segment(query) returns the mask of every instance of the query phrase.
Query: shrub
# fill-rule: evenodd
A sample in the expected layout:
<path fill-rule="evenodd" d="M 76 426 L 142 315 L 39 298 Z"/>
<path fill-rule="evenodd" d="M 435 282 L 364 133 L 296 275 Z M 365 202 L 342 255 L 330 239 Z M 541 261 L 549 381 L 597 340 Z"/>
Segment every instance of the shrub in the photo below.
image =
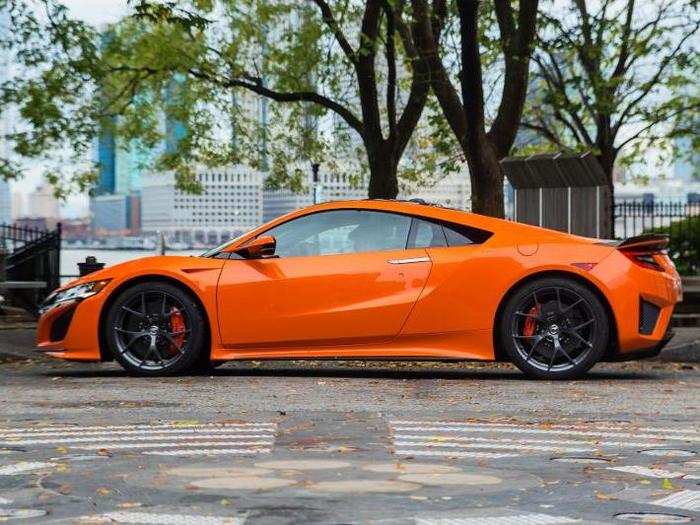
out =
<path fill-rule="evenodd" d="M 669 226 L 662 227 L 646 230 L 650 233 L 667 233 L 670 237 L 670 242 L 668 252 L 678 271 L 681 275 L 694 276 L 700 274 L 700 216 L 694 216 L 673 223 Z"/>

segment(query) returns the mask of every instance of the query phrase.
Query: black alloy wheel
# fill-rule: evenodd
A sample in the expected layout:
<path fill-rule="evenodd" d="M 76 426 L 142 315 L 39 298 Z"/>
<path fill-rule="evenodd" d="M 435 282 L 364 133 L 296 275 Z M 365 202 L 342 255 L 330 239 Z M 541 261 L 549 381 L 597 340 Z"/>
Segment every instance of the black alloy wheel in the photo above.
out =
<path fill-rule="evenodd" d="M 190 295 L 175 286 L 161 282 L 145 283 L 135 285 L 122 292 L 112 304 L 103 327 L 104 339 L 115 358 L 126 370 L 135 375 L 150 376 L 170 375 L 192 369 L 197 365 L 203 352 L 205 323 L 202 314 Z"/>
<path fill-rule="evenodd" d="M 579 377 L 589 370 L 603 355 L 608 344 L 609 326 L 606 310 L 597 296 L 587 287 L 573 280 L 562 278 L 543 278 L 532 282 L 518 290 L 509 300 L 503 311 L 499 333 L 502 347 L 517 367 L 529 376 L 544 379 L 566 379 Z"/>

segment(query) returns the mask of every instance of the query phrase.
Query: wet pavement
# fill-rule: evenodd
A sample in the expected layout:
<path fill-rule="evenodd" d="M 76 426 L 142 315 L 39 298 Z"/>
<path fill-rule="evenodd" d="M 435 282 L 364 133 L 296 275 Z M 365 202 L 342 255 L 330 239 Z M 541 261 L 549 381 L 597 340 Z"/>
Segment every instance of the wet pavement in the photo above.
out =
<path fill-rule="evenodd" d="M 700 522 L 700 364 L 652 363 L 599 364 L 585 381 L 530 382 L 508 365 L 425 363 L 295 362 L 226 364 L 211 376 L 152 379 L 130 378 L 114 365 L 73 364 L 37 359 L 0 362 L 0 519 L 18 523 L 61 523 L 254 524 L 325 523 L 432 524 L 681 523 Z"/>

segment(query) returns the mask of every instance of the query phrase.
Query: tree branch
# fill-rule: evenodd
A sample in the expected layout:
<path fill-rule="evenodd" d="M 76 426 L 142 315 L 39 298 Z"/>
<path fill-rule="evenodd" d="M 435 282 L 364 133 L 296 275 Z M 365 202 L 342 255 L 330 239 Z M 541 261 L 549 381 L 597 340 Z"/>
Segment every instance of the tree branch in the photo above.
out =
<path fill-rule="evenodd" d="M 319 7 L 324 23 L 328 26 L 347 58 L 354 64 L 358 61 L 355 52 L 338 24 L 328 3 L 324 0 L 311 0 Z"/>
<path fill-rule="evenodd" d="M 279 102 L 299 102 L 303 101 L 315 103 L 332 111 L 339 115 L 351 127 L 362 135 L 364 130 L 363 123 L 347 108 L 341 104 L 318 93 L 311 91 L 296 91 L 284 92 L 274 90 L 265 86 L 261 78 L 250 77 L 246 80 L 230 78 L 224 78 L 195 69 L 189 69 L 188 73 L 194 77 L 224 87 L 239 87 Z"/>

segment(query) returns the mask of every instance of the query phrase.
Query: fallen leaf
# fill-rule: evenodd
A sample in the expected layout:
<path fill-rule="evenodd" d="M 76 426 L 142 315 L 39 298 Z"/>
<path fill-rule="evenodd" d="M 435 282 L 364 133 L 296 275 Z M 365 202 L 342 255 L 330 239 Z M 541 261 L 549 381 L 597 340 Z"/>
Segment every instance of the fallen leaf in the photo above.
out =
<path fill-rule="evenodd" d="M 663 479 L 661 483 L 661 487 L 665 490 L 673 490 L 676 488 L 673 484 L 669 479 Z"/>
<path fill-rule="evenodd" d="M 606 494 L 596 491 L 596 497 L 597 499 L 606 501 L 609 500 L 616 500 L 617 498 L 611 495 Z"/>
<path fill-rule="evenodd" d="M 119 508 L 134 508 L 141 507 L 143 503 L 137 502 L 123 502 L 118 505 Z"/>

